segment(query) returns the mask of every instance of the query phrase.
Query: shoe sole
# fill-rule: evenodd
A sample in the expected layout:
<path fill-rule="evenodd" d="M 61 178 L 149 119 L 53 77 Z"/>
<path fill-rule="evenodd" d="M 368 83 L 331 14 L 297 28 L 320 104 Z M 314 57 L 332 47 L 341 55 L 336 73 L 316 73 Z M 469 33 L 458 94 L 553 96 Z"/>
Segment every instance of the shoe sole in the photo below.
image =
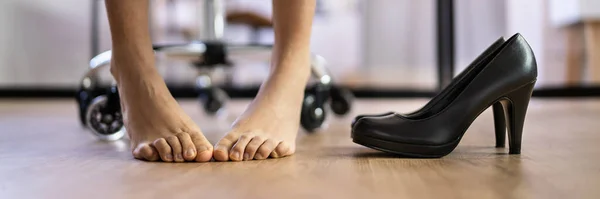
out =
<path fill-rule="evenodd" d="M 448 154 L 454 150 L 460 141 L 460 138 L 450 143 L 442 145 L 419 145 L 396 142 L 383 140 L 367 136 L 360 135 L 356 135 L 352 134 L 352 138 L 354 143 L 362 145 L 373 149 L 398 155 L 411 158 L 439 158 L 444 156 Z"/>

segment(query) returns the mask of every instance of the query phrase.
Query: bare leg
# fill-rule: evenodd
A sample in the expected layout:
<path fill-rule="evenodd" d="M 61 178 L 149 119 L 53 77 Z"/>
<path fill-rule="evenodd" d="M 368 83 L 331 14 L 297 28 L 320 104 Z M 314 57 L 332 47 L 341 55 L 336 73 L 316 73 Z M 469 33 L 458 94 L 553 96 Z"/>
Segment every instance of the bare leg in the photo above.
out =
<path fill-rule="evenodd" d="M 305 87 L 310 75 L 310 39 L 312 22 L 315 6 L 315 0 L 273 0 L 273 19 L 275 34 L 275 44 L 272 57 L 272 64 L 269 77 L 262 85 L 258 94 L 248 108 L 235 122 L 232 129 L 215 147 L 214 158 L 219 161 L 226 161 L 231 160 L 235 161 L 284 157 L 291 155 L 295 152 L 295 141 L 299 127 L 301 106 Z"/>
<path fill-rule="evenodd" d="M 148 20 L 148 0 L 107 0 L 106 3 L 113 42 L 113 53 L 111 67 L 111 72 L 115 78 L 119 89 L 125 125 L 130 138 L 133 156 L 138 159 L 152 161 L 162 160 L 166 162 L 177 162 L 190 161 L 207 162 L 212 158 L 212 146 L 206 139 L 198 127 L 183 111 L 168 90 L 164 81 L 156 69 L 149 33 Z"/>

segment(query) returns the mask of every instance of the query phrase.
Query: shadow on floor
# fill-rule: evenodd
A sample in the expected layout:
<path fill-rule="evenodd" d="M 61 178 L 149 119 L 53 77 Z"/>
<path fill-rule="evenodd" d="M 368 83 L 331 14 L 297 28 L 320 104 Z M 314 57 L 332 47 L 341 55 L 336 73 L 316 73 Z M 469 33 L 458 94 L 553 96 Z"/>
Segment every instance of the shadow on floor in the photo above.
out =
<path fill-rule="evenodd" d="M 412 157 L 389 153 L 376 150 L 364 147 L 356 146 L 358 147 L 329 147 L 325 149 L 324 156 L 327 157 L 337 157 L 358 158 L 385 159 L 396 158 L 407 159 L 435 159 L 437 158 L 417 157 Z M 504 148 L 496 148 L 492 146 L 463 146 L 465 147 L 458 146 L 455 150 L 445 157 L 474 158 L 493 157 L 504 156 L 508 156 L 508 150 Z"/>

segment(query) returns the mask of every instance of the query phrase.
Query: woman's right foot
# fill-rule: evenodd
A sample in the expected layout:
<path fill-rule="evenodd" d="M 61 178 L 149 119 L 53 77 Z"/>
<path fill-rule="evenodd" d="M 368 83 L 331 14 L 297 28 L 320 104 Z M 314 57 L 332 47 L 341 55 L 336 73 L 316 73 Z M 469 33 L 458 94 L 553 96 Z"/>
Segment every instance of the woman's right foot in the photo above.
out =
<path fill-rule="evenodd" d="M 169 92 L 164 81 L 152 64 L 147 64 L 153 66 L 127 67 L 129 70 L 119 70 L 119 64 L 141 64 L 127 60 L 121 61 L 115 60 L 113 55 L 113 62 L 110 69 L 117 82 L 125 126 L 130 139 L 133 156 L 137 159 L 149 161 L 180 162 L 189 161 L 206 162 L 211 160 L 213 148 L 200 129 L 182 109 Z"/>

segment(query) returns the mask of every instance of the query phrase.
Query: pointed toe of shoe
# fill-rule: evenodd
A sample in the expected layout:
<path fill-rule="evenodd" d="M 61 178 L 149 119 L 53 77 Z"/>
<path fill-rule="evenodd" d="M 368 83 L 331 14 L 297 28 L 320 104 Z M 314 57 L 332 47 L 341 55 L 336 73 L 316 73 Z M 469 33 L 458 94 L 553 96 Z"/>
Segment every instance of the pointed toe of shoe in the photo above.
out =
<path fill-rule="evenodd" d="M 371 119 L 368 117 L 362 117 L 360 118 L 356 118 L 354 122 L 353 120 L 352 131 L 352 135 L 354 138 L 354 135 L 368 135 L 371 130 L 375 128 L 377 128 L 377 124 Z"/>
<path fill-rule="evenodd" d="M 358 119 L 355 123 L 352 128 L 352 136 L 357 135 L 382 138 L 387 138 L 391 136 L 390 133 L 395 131 L 390 131 L 390 129 L 397 129 L 398 125 L 402 123 L 402 118 L 396 114 L 392 113 L 384 116 L 370 117 L 363 117 Z"/>
<path fill-rule="evenodd" d="M 357 122 L 357 121 L 363 118 L 376 117 L 382 117 L 395 114 L 395 112 L 385 112 L 387 113 L 368 115 L 359 115 L 355 117 L 352 121 L 351 126 L 352 128 Z"/>

